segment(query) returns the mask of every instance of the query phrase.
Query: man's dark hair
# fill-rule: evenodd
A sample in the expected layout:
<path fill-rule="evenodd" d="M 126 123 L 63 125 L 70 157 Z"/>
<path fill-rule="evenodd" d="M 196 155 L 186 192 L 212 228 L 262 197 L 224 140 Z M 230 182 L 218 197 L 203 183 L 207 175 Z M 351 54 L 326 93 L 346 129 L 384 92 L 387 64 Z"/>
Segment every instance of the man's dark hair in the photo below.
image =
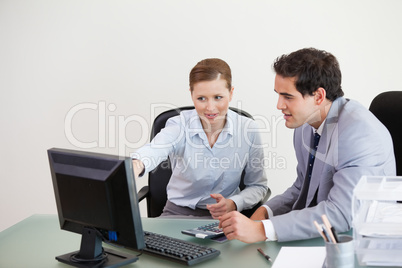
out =
<path fill-rule="evenodd" d="M 331 101 L 334 101 L 335 99 L 344 95 L 341 85 L 341 73 L 338 61 L 332 54 L 322 50 L 318 50 L 314 48 L 304 48 L 286 55 L 282 55 L 276 59 L 273 65 L 273 68 L 277 75 L 284 77 L 296 77 L 295 87 L 303 96 L 312 95 L 320 86 L 326 90 L 326 98 Z"/>

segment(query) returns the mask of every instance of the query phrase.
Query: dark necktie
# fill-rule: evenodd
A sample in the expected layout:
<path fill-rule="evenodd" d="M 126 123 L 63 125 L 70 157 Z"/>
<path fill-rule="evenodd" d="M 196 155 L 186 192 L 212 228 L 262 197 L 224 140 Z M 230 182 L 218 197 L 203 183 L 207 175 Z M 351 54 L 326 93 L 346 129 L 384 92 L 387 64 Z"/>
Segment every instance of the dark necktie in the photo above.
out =
<path fill-rule="evenodd" d="M 309 158 L 306 175 L 302 188 L 299 199 L 297 200 L 295 205 L 293 209 L 298 210 L 305 208 L 306 206 L 306 202 L 308 194 L 311 177 L 312 172 L 316 153 L 320 137 L 321 136 L 317 133 L 314 134 L 313 150 L 311 150 L 309 154 Z"/>

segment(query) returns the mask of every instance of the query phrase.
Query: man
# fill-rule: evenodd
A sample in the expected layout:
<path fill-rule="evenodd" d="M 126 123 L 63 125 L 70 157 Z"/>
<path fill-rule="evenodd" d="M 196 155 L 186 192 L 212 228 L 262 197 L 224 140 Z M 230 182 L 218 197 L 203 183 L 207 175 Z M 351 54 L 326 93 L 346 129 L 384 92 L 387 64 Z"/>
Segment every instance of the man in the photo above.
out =
<path fill-rule="evenodd" d="M 277 58 L 273 66 L 276 73 L 275 82 L 275 91 L 278 95 L 277 108 L 283 112 L 287 127 L 294 129 L 294 145 L 297 161 L 297 180 L 282 194 L 274 197 L 257 210 L 249 219 L 236 212 L 230 212 L 220 217 L 220 224 L 228 239 L 237 239 L 247 243 L 269 240 L 286 241 L 312 238 L 320 235 L 312 222 L 316 220 L 321 223 L 321 216 L 325 214 L 337 232 L 343 232 L 351 229 L 352 219 L 352 209 L 351 204 L 354 188 L 362 175 L 395 176 L 395 161 L 392 142 L 389 132 L 368 110 L 355 101 L 344 98 L 341 86 L 341 73 L 338 62 L 332 54 L 312 48 L 306 48 Z M 317 137 L 318 145 L 313 145 L 314 137 Z"/>

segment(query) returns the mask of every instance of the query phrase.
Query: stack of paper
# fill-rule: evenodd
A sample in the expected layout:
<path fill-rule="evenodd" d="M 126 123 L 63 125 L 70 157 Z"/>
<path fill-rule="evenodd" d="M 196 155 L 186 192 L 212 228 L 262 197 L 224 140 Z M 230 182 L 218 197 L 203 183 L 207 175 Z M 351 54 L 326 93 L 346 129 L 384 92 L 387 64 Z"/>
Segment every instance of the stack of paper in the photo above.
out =
<path fill-rule="evenodd" d="M 323 267 L 324 259 L 325 261 L 326 252 L 325 247 L 282 247 L 278 255 L 273 264 L 272 268 L 319 268 Z"/>

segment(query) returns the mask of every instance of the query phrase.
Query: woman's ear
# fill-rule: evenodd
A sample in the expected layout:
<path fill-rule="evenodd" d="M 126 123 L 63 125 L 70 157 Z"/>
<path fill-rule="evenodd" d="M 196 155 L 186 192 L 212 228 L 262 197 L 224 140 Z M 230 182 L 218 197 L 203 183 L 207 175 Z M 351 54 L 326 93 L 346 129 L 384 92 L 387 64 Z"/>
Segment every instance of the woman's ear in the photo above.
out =
<path fill-rule="evenodd" d="M 231 101 L 233 96 L 234 88 L 233 86 L 230 91 L 230 94 L 229 101 Z"/>

